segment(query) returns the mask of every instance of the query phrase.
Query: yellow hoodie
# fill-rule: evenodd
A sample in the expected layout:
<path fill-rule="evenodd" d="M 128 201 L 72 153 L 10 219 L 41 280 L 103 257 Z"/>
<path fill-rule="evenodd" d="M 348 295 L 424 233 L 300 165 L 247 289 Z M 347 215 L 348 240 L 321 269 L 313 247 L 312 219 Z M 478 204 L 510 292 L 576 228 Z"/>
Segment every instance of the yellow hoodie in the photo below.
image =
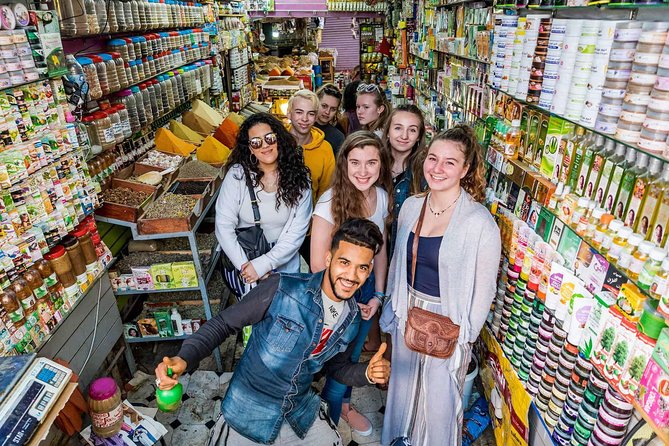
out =
<path fill-rule="evenodd" d="M 335 160 L 333 150 L 331 146 L 324 138 L 324 132 L 316 127 L 312 127 L 311 132 L 312 140 L 310 143 L 303 146 L 305 165 L 310 169 L 312 185 L 312 196 L 314 205 L 320 196 L 330 187 L 330 184 L 335 167 Z M 289 124 L 288 128 L 289 132 L 291 128 Z"/>

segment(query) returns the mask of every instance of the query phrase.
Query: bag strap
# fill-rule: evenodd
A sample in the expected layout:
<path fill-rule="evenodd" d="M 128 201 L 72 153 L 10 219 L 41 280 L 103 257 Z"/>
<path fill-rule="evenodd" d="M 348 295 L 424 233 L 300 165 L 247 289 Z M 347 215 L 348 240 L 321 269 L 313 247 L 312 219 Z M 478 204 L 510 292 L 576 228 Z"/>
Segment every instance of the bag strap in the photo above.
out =
<path fill-rule="evenodd" d="M 260 227 L 260 215 L 259 208 L 257 203 L 257 199 L 252 182 L 250 178 L 250 175 L 245 172 L 246 183 L 250 196 L 251 203 L 254 217 L 254 222 L 256 226 Z"/>
<path fill-rule="evenodd" d="M 425 199 L 422 206 L 413 240 L 412 247 L 412 281 L 411 286 L 414 287 L 416 270 L 417 259 L 417 255 L 419 240 L 426 208 L 428 197 L 429 194 L 426 194 Z"/>

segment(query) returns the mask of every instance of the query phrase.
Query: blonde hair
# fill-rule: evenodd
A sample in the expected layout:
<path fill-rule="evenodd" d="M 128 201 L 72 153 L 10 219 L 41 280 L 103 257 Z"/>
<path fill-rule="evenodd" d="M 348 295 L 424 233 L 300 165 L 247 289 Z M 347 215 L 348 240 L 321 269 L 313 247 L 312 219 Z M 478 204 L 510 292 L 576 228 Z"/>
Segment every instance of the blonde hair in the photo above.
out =
<path fill-rule="evenodd" d="M 320 101 L 316 93 L 312 91 L 306 89 L 302 89 L 294 93 L 290 98 L 288 102 L 287 108 L 287 112 L 290 113 L 292 109 L 295 98 L 300 98 L 305 99 L 311 102 L 313 106 L 315 111 L 318 111 L 320 105 Z"/>

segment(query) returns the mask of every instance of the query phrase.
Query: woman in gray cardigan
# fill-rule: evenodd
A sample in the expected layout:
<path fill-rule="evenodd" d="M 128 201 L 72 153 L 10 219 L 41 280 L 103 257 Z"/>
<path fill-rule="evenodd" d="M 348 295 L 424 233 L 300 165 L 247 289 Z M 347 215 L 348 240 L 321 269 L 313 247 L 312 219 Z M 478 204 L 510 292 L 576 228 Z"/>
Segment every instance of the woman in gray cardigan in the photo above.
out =
<path fill-rule="evenodd" d="M 487 209 L 479 203 L 483 199 L 484 189 L 482 150 L 471 127 L 457 126 L 436 136 L 430 145 L 422 168 L 429 187 L 428 193 L 406 199 L 399 216 L 396 243 L 387 283 L 388 297 L 381 318 L 381 329 L 392 336 L 392 371 L 382 433 L 382 444 L 424 446 L 437 445 L 460 445 L 463 413 L 462 389 L 471 354 L 471 343 L 475 341 L 486 319 L 495 291 L 501 244 L 498 227 Z M 457 348 L 449 359 L 441 359 L 409 350 L 403 339 L 409 309 L 413 305 L 448 317 L 460 328 Z M 419 237 L 415 282 L 411 276 L 412 245 L 418 218 L 425 204 L 426 208 Z"/>

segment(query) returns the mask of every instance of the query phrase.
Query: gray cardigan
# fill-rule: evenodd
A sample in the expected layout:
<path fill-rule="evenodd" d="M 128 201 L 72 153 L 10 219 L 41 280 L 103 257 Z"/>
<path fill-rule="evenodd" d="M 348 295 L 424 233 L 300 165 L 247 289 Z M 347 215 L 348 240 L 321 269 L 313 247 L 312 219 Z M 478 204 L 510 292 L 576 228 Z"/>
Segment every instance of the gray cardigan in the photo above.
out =
<path fill-rule="evenodd" d="M 442 314 L 450 317 L 452 321 L 460 326 L 459 343 L 468 343 L 476 340 L 487 317 L 496 289 L 496 281 L 501 252 L 500 232 L 496 223 L 487 209 L 471 197 L 465 190 L 461 189 L 462 193 L 455 208 L 450 222 L 443 236 L 440 248 L 439 273 Z M 389 333 L 397 327 L 403 334 L 408 312 L 407 273 L 407 244 L 409 236 L 417 221 L 425 195 L 409 197 L 404 203 L 399 214 L 395 248 L 388 275 L 387 292 L 391 297 L 386 301 L 381 318 L 381 328 Z"/>

